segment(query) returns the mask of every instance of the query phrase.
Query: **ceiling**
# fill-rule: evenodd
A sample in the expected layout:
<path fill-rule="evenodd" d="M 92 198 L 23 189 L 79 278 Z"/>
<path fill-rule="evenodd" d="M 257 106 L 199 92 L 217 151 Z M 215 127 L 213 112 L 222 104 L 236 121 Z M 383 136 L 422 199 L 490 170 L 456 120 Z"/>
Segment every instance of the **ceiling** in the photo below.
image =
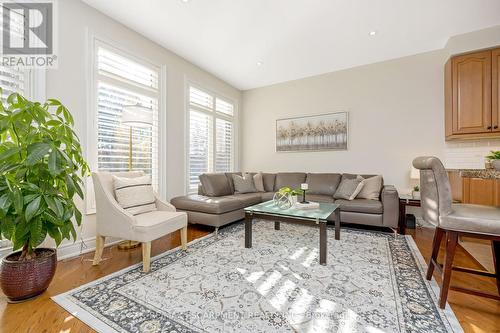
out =
<path fill-rule="evenodd" d="M 186 2 L 178 0 L 82 0 L 86 3 L 213 74 L 239 89 L 244 90 L 400 57 L 442 48 L 451 36 L 500 24 L 500 0 L 416 0 L 412 1 L 390 0 L 190 0 Z M 371 31 L 377 32 L 374 36 L 369 35 Z"/>

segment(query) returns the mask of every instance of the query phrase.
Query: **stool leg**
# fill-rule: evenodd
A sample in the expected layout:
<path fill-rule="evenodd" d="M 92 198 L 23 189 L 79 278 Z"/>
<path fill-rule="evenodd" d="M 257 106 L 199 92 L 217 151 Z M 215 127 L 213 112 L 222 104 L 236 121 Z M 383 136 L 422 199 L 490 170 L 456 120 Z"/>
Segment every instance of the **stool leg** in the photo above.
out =
<path fill-rule="evenodd" d="M 493 257 L 495 269 L 497 286 L 498 293 L 500 294 L 500 241 L 495 239 L 492 243 Z"/>
<path fill-rule="evenodd" d="M 446 304 L 450 283 L 451 278 L 453 261 L 457 244 L 458 238 L 458 232 L 446 231 L 446 246 L 445 261 L 444 265 L 443 270 L 442 284 L 440 293 L 439 306 L 442 309 L 444 309 Z"/>
<path fill-rule="evenodd" d="M 433 274 L 434 268 L 434 262 L 437 262 L 437 258 L 439 253 L 440 246 L 444 233 L 443 229 L 442 229 L 438 227 L 435 231 L 432 248 L 431 256 L 429 262 L 426 278 L 427 280 L 431 280 Z"/>

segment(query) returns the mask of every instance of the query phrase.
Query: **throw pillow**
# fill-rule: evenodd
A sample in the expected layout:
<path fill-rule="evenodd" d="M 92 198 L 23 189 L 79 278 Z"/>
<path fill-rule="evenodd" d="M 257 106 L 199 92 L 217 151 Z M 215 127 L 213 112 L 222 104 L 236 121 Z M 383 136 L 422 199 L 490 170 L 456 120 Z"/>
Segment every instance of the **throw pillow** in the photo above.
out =
<path fill-rule="evenodd" d="M 355 179 L 346 179 L 342 180 L 335 193 L 334 196 L 335 199 L 340 199 L 353 200 L 358 194 L 361 190 L 363 186 L 363 182 L 364 178 L 358 175 Z"/>
<path fill-rule="evenodd" d="M 265 192 L 262 172 L 259 172 L 253 176 L 253 179 L 255 187 L 257 192 Z"/>
<path fill-rule="evenodd" d="M 361 190 L 357 196 L 357 198 L 360 198 L 372 200 L 379 200 L 380 194 L 382 187 L 382 175 L 378 175 L 373 177 L 367 178 L 363 180 L 363 186 Z"/>
<path fill-rule="evenodd" d="M 257 192 L 257 189 L 255 188 L 253 176 L 250 174 L 246 174 L 242 176 L 241 176 L 234 174 L 232 176 L 233 178 L 235 193 L 241 193 L 239 194 Z"/>
<path fill-rule="evenodd" d="M 113 181 L 115 196 L 118 203 L 121 207 L 131 214 L 135 215 L 156 210 L 156 200 L 151 182 L 151 176 L 145 176 L 130 178 L 113 176 Z"/>

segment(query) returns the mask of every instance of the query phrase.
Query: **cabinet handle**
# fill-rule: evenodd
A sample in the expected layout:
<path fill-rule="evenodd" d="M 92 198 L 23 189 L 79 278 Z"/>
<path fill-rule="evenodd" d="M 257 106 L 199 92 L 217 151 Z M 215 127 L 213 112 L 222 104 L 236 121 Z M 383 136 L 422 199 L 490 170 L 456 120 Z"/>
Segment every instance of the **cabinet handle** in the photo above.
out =
<path fill-rule="evenodd" d="M 497 129 L 498 129 L 498 125 L 496 125 L 492 128 Z"/>
<path fill-rule="evenodd" d="M 488 131 L 489 130 L 493 128 L 490 126 L 487 127 Z"/>

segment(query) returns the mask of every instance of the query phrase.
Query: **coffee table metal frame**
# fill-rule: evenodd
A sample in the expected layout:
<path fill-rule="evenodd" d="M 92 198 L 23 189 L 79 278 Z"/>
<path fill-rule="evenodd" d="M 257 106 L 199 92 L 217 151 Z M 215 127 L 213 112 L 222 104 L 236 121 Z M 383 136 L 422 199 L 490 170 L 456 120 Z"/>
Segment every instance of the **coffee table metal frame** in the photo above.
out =
<path fill-rule="evenodd" d="M 335 240 L 340 240 L 340 206 L 338 205 L 332 204 L 334 209 L 328 218 L 324 219 L 317 218 L 301 217 L 284 213 L 282 214 L 252 210 L 253 206 L 245 208 L 245 248 L 252 248 L 252 223 L 253 219 L 258 219 L 270 221 L 274 221 L 274 230 L 280 230 L 280 222 L 308 225 L 311 227 L 312 223 L 319 226 L 319 261 L 321 265 L 326 265 L 327 249 L 327 222 L 330 216 L 335 214 Z"/>

